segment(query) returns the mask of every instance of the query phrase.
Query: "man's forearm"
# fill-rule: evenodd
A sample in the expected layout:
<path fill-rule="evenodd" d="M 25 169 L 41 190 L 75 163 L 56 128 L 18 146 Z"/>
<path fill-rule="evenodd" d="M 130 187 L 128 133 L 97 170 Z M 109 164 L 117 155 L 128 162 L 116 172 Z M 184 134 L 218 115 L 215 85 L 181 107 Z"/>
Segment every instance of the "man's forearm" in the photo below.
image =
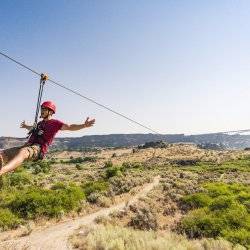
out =
<path fill-rule="evenodd" d="M 95 119 L 89 120 L 89 116 L 85 121 L 84 123 L 80 124 L 73 124 L 69 125 L 67 124 L 63 124 L 63 127 L 62 125 L 61 130 L 77 131 L 82 129 L 92 127 L 94 125 L 95 121 Z"/>
<path fill-rule="evenodd" d="M 85 124 L 73 124 L 69 125 L 69 126 L 68 130 L 73 131 L 81 130 L 82 129 L 86 127 Z"/>

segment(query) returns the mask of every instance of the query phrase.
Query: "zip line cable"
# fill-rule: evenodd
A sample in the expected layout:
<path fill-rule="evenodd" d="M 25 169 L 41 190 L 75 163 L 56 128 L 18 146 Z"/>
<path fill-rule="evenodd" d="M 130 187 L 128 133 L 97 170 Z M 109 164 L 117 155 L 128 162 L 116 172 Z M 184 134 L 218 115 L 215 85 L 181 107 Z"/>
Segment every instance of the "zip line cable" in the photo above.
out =
<path fill-rule="evenodd" d="M 216 132 L 204 133 L 200 134 L 202 133 L 196 134 L 190 134 L 193 136 L 206 135 L 210 135 L 225 134 L 233 134 L 238 133 L 238 134 L 250 132 L 250 129 L 246 129 L 242 130 L 238 130 L 226 131 Z"/>
<path fill-rule="evenodd" d="M 163 135 L 147 126 L 143 125 L 143 124 L 132 119 L 100 103 L 91 98 L 87 97 L 88 96 L 83 95 L 77 91 L 74 90 L 66 86 L 51 79 L 48 79 L 47 81 L 64 89 L 89 101 L 99 106 L 100 107 L 105 109 L 113 113 L 130 121 L 131 122 L 136 124 L 158 135 L 162 136 Z M 16 60 L 0 51 L 0 55 L 8 59 L 22 67 L 26 69 L 39 76 L 41 76 L 42 75 L 33 69 Z"/>
<path fill-rule="evenodd" d="M 100 107 L 105 109 L 113 113 L 130 121 L 131 122 L 136 124 L 160 136 L 162 136 L 162 134 L 154 130 L 147 126 L 143 125 L 143 124 L 132 119 L 98 102 L 93 99 L 86 96 L 58 82 L 52 79 L 48 79 L 47 81 L 70 92 L 83 98 L 99 106 Z M 16 60 L 0 51 L 0 55 L 8 59 L 22 67 L 41 77 L 41 74 L 31 68 Z M 250 129 L 244 129 L 246 130 L 241 130 L 225 131 L 221 132 L 203 133 L 206 134 L 220 134 L 239 133 L 243 133 L 250 132 Z M 201 134 L 197 134 L 195 135 L 199 135 Z"/>
<path fill-rule="evenodd" d="M 10 60 L 23 67 L 37 75 L 40 76 L 41 74 L 30 68 L 16 60 L 3 53 L 0 51 L 0 54 Z"/>
<path fill-rule="evenodd" d="M 250 132 L 250 129 L 246 129 L 242 130 L 230 131 L 226 132 L 228 133 L 243 133 Z"/>

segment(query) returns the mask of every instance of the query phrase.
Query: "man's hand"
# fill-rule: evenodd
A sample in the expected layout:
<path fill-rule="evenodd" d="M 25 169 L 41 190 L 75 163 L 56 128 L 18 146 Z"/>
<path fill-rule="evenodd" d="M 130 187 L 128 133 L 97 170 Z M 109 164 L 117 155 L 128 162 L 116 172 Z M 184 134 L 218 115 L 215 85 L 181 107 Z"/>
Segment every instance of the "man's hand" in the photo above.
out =
<path fill-rule="evenodd" d="M 22 121 L 21 125 L 20 123 L 20 128 L 24 128 L 28 130 L 30 130 L 34 127 L 33 126 L 27 125 L 25 121 Z"/>
<path fill-rule="evenodd" d="M 93 126 L 95 122 L 95 119 L 89 120 L 89 117 L 87 117 L 86 121 L 85 119 L 84 127 L 87 127 L 85 128 Z"/>
<path fill-rule="evenodd" d="M 27 128 L 27 125 L 25 121 L 22 121 L 21 125 L 20 123 L 20 128 Z"/>

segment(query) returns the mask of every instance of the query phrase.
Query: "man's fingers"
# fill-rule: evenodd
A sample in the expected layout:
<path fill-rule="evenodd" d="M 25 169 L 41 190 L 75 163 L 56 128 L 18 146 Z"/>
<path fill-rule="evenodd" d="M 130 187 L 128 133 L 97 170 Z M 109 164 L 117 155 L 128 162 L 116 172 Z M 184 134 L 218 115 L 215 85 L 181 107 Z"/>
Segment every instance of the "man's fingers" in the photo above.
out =
<path fill-rule="evenodd" d="M 88 122 L 88 125 L 89 127 L 94 125 L 95 121 L 96 120 L 92 120 Z"/>
<path fill-rule="evenodd" d="M 95 124 L 95 119 L 89 120 L 89 118 L 88 116 L 85 122 L 85 126 L 90 127 L 88 126 L 93 126 L 94 122 Z"/>
<path fill-rule="evenodd" d="M 95 123 L 95 119 L 93 119 L 89 121 L 89 124 L 93 125 Z"/>

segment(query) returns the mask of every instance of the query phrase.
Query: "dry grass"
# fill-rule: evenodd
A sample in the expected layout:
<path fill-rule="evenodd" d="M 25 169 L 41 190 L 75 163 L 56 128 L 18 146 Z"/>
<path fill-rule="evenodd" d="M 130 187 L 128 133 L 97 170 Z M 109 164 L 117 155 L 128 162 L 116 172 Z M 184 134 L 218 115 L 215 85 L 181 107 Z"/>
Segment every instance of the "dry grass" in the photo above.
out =
<path fill-rule="evenodd" d="M 79 229 L 75 235 L 71 237 L 71 242 L 75 248 L 85 250 L 101 250 L 99 249 L 108 250 L 169 250 L 212 250 L 240 250 L 246 248 L 239 246 L 234 246 L 230 243 L 222 239 L 215 240 L 211 239 L 195 240 L 189 240 L 184 237 L 171 232 L 167 232 L 159 234 L 155 232 L 147 232 L 135 230 L 124 228 L 118 226 L 106 225 L 98 225 L 98 226 L 86 229 Z"/>

